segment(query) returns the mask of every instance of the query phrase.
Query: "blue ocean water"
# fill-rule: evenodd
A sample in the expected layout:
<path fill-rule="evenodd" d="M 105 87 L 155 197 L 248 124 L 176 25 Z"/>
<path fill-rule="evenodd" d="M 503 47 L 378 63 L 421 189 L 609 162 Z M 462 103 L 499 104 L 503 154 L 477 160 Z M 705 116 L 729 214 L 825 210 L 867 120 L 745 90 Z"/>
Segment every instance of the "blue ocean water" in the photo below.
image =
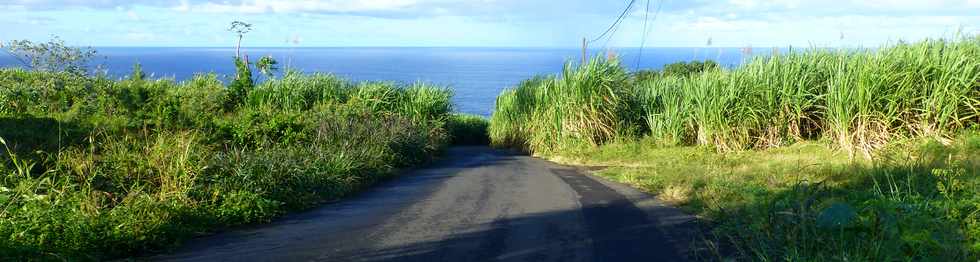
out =
<path fill-rule="evenodd" d="M 271 55 L 280 62 L 280 67 L 287 67 L 305 72 L 328 72 L 353 80 L 382 80 L 409 83 L 420 81 L 448 86 L 454 89 L 456 110 L 460 112 L 490 116 L 496 97 L 501 91 L 535 75 L 560 73 L 566 61 L 580 61 L 581 49 L 511 48 L 359 48 L 246 48 L 242 50 L 254 60 L 261 56 Z M 215 73 L 226 76 L 234 73 L 233 58 L 236 51 L 232 48 L 136 48 L 106 47 L 97 49 L 100 58 L 96 61 L 104 66 L 112 77 L 122 77 L 128 75 L 134 63 L 139 62 L 147 74 L 157 78 L 166 77 L 185 80 L 197 73 Z M 648 48 L 643 50 L 638 68 L 660 68 L 666 64 L 681 61 L 712 59 L 726 66 L 736 65 L 743 60 L 743 52 L 736 48 Z M 640 50 L 635 48 L 613 49 L 626 67 L 635 70 Z M 17 66 L 17 61 L 4 54 L 0 54 L 0 67 Z M 600 50 L 590 50 L 590 54 L 600 53 Z"/>

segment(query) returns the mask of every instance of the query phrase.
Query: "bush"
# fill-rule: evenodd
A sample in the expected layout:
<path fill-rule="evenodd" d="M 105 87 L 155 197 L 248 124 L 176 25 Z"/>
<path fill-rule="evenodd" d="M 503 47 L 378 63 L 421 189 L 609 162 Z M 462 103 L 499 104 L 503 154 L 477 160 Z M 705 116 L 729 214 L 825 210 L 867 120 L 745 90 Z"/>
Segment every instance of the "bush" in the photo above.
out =
<path fill-rule="evenodd" d="M 451 143 L 455 145 L 489 145 L 490 141 L 488 133 L 489 120 L 481 116 L 462 114 L 454 114 L 448 123 L 449 134 L 452 138 Z"/>
<path fill-rule="evenodd" d="M 632 79 L 633 83 L 639 83 L 651 81 L 663 77 L 687 77 L 703 73 L 709 71 L 720 69 L 719 65 L 715 61 L 707 60 L 705 61 L 678 62 L 665 65 L 662 70 L 642 70 L 632 73 Z"/>
<path fill-rule="evenodd" d="M 0 170 L 0 237 L 0 260 L 104 260 L 166 250 L 192 236 L 229 226 L 267 221 L 282 214 L 346 196 L 393 174 L 395 169 L 427 163 L 448 144 L 447 122 L 450 118 L 451 94 L 447 89 L 419 84 L 406 87 L 388 84 L 384 88 L 389 95 L 363 95 L 378 93 L 366 84 L 356 84 L 328 75 L 304 76 L 289 72 L 284 78 L 267 81 L 245 93 L 236 93 L 212 75 L 201 75 L 180 84 L 171 80 L 130 79 L 117 81 L 58 73 L 0 69 L 0 137 L 5 138 Z"/>

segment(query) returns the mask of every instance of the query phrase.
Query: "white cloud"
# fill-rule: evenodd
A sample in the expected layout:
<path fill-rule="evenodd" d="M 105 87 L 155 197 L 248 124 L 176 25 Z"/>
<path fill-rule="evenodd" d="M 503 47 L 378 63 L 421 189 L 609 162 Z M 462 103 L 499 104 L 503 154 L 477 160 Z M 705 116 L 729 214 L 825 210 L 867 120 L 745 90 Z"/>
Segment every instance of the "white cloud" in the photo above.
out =
<path fill-rule="evenodd" d="M 260 25 L 249 38 L 257 44 L 268 45 L 354 46 L 363 45 L 484 45 L 520 46 L 559 46 L 576 45 L 583 36 L 594 36 L 606 29 L 622 10 L 626 1 L 564 0 L 202 0 L 0 0 L 0 21 L 12 26 L 2 29 L 4 37 L 42 39 L 54 33 L 76 42 L 97 39 L 104 45 L 217 45 L 233 42 L 225 29 L 228 21 L 243 20 Z M 711 37 L 715 46 L 775 46 L 843 43 L 871 46 L 897 39 L 915 40 L 925 37 L 951 36 L 961 25 L 965 33 L 980 33 L 980 0 L 824 0 L 665 0 L 663 9 L 657 20 L 650 24 L 650 46 L 701 46 Z M 645 8 L 634 8 L 611 45 L 634 46 L 640 43 Z M 130 32 L 135 28 L 144 28 L 155 35 Z M 77 28 L 94 28 L 95 33 L 87 33 Z M 845 40 L 839 40 L 843 31 Z"/>
<path fill-rule="evenodd" d="M 798 8 L 801 4 L 801 0 L 730 0 L 727 2 L 735 7 L 743 9 L 772 8 Z"/>
<path fill-rule="evenodd" d="M 127 17 L 132 20 L 136 21 L 140 21 L 141 19 L 140 15 L 135 12 L 136 11 L 131 10 L 127 12 L 126 13 Z"/>
<path fill-rule="evenodd" d="M 692 17 L 677 15 L 668 15 L 663 23 L 654 30 L 650 37 L 662 37 L 652 42 L 658 46 L 699 46 L 704 44 L 704 39 L 711 37 L 717 46 L 806 46 L 857 46 L 872 47 L 900 40 L 914 41 L 926 38 L 953 37 L 960 28 L 967 33 L 976 33 L 977 27 L 966 26 L 980 24 L 980 16 L 928 15 L 849 15 L 827 16 L 808 16 L 788 14 L 771 14 L 752 18 L 741 18 L 735 19 L 724 16 L 710 16 Z M 626 29 L 617 44 L 621 46 L 635 45 L 639 38 L 639 28 Z"/>
<path fill-rule="evenodd" d="M 851 0 L 852 5 L 881 10 L 916 10 L 921 11 L 947 9 L 953 9 L 965 7 L 971 5 L 971 2 L 977 2 L 977 0 Z"/>
<path fill-rule="evenodd" d="M 768 26 L 769 22 L 754 20 L 746 20 L 726 19 L 714 17 L 700 17 L 693 21 L 688 23 L 681 23 L 674 25 L 677 26 L 694 30 L 713 31 L 736 31 L 751 30 Z"/>
<path fill-rule="evenodd" d="M 358 1 L 340 0 L 261 0 L 240 1 L 240 3 L 226 2 L 217 3 L 211 2 L 196 4 L 191 4 L 186 0 L 181 2 L 178 6 L 174 7 L 174 10 L 200 12 L 220 12 L 260 13 L 271 12 L 283 13 L 290 12 L 330 12 L 343 13 L 356 12 L 389 11 L 413 7 L 419 5 L 419 0 L 362 0 Z"/>

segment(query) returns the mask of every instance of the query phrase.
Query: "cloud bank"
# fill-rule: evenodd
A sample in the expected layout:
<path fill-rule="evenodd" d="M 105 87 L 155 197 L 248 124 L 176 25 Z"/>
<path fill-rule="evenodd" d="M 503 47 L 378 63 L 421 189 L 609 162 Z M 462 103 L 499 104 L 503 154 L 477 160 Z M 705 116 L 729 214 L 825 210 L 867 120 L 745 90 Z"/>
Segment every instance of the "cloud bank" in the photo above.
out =
<path fill-rule="evenodd" d="M 112 0 L 0 0 L 0 23 L 7 25 L 0 38 L 42 39 L 58 34 L 68 41 L 94 45 L 208 46 L 226 44 L 226 24 L 234 19 L 255 23 L 258 27 L 249 40 L 264 46 L 301 45 L 324 46 L 573 46 L 583 37 L 593 37 L 603 31 L 622 11 L 628 0 L 240 0 L 152 0 L 134 1 Z M 948 36 L 960 30 L 976 34 L 980 23 L 980 0 L 687 0 L 663 0 L 663 9 L 647 35 L 652 46 L 701 46 L 711 38 L 716 46 L 855 45 L 871 46 L 900 39 L 915 40 L 923 38 Z M 609 43 L 614 46 L 636 46 L 643 36 L 642 25 L 646 1 L 637 0 L 637 5 Z M 649 0 L 656 6 L 659 0 Z"/>

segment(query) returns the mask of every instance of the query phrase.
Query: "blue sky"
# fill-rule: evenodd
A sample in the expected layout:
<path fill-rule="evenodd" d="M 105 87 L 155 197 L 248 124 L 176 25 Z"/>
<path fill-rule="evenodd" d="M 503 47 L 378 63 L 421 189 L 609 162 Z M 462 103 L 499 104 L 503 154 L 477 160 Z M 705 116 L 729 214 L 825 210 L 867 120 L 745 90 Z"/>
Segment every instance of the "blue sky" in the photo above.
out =
<path fill-rule="evenodd" d="M 232 20 L 241 20 L 255 24 L 255 30 L 245 38 L 245 46 L 317 47 L 322 46 L 493 46 L 516 47 L 575 47 L 584 36 L 593 37 L 601 33 L 625 7 L 628 0 L 257 0 L 155 0 L 133 1 L 109 0 L 0 0 L 0 41 L 16 39 L 44 40 L 55 34 L 73 45 L 108 46 L 231 46 L 235 36 L 225 30 Z M 876 46 L 901 39 L 912 41 L 929 37 L 949 37 L 960 31 L 970 34 L 980 34 L 980 0 L 834 0 L 817 1 L 795 0 L 664 0 L 657 20 L 650 23 L 647 46 L 705 46 L 710 38 L 713 46 L 741 47 L 746 46 Z M 639 46 L 643 34 L 642 29 L 646 0 L 637 0 L 637 5 L 613 37 L 608 42 L 608 46 Z M 660 0 L 651 0 L 651 9 L 656 9 Z"/>

